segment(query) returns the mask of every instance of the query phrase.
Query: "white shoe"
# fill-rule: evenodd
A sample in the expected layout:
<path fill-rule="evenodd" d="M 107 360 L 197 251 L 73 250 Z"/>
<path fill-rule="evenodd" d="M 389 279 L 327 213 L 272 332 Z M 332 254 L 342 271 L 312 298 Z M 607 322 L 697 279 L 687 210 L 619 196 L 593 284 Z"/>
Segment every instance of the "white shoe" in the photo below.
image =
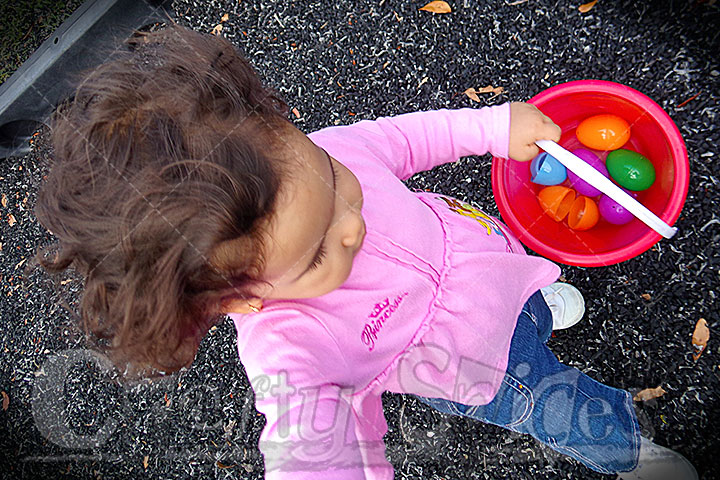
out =
<path fill-rule="evenodd" d="M 682 455 L 672 450 L 655 444 L 642 436 L 641 441 L 639 460 L 638 466 L 632 471 L 618 474 L 619 478 L 625 480 L 698 480 L 698 475 L 692 464 Z"/>
<path fill-rule="evenodd" d="M 577 288 L 566 283 L 557 282 L 540 290 L 552 313 L 553 326 L 553 330 L 566 329 L 578 323 L 582 318 L 585 311 L 584 300 L 582 295 Z"/>

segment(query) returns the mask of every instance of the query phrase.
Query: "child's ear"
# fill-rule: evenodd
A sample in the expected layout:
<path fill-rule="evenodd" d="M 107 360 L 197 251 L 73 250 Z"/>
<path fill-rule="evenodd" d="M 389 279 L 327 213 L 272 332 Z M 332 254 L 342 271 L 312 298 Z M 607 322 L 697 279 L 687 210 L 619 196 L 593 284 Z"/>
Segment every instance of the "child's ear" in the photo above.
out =
<path fill-rule="evenodd" d="M 258 313 L 262 308 L 262 300 L 258 298 L 253 298 L 249 299 L 231 299 L 223 302 L 222 306 L 224 314 L 235 313 L 247 314 L 250 313 Z"/>

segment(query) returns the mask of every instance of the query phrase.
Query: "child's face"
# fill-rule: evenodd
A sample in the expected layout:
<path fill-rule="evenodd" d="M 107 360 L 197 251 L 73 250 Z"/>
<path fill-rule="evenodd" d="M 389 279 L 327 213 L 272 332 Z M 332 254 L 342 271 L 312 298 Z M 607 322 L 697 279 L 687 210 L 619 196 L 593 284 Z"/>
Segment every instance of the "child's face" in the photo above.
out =
<path fill-rule="evenodd" d="M 365 225 L 361 212 L 363 200 L 360 184 L 352 172 L 317 146 L 306 135 L 290 125 L 286 135 L 287 147 L 282 149 L 297 161 L 291 163 L 287 177 L 281 188 L 275 215 L 270 222 L 265 254 L 266 263 L 262 278 L 273 286 L 259 293 L 261 298 L 274 299 L 286 299 L 307 298 L 323 295 L 339 287 L 349 276 L 354 258 L 361 246 L 365 235 Z"/>

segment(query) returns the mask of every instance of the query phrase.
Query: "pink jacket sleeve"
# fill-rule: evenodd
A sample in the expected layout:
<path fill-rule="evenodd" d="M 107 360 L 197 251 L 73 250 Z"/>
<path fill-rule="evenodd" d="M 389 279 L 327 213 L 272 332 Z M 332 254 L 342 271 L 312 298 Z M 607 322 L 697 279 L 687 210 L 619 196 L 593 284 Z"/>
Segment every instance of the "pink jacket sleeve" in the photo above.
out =
<path fill-rule="evenodd" d="M 269 480 L 319 480 L 340 478 L 350 480 L 388 480 L 393 478 L 393 467 L 385 458 L 383 435 L 387 428 L 384 418 L 372 418 L 360 412 L 353 403 L 353 388 L 330 383 L 328 379 L 337 378 L 336 372 L 350 371 L 341 351 L 325 333 L 322 324 L 314 317 L 295 312 L 269 310 L 256 315 L 259 320 L 248 326 L 238 314 L 232 314 L 238 331 L 240 356 L 254 390 L 257 410 L 265 415 L 267 423 L 260 437 L 259 447 L 264 456 L 266 472 L 265 478 Z M 381 399 L 368 398 L 379 403 L 377 410 L 382 417 Z M 297 348 L 297 342 L 307 342 L 307 348 Z"/>
<path fill-rule="evenodd" d="M 452 110 L 446 109 L 431 111 L 410 113 L 392 117 L 383 117 L 373 121 L 367 120 L 343 127 L 330 127 L 336 134 L 342 136 L 348 142 L 360 141 L 375 153 L 398 178 L 405 180 L 417 172 L 429 170 L 438 165 L 455 161 L 463 156 L 474 155 L 482 155 L 489 152 L 498 157 L 508 158 L 510 119 L 510 103 L 477 109 L 467 108 Z M 311 134 L 311 137 L 323 134 L 323 130 Z"/>
<path fill-rule="evenodd" d="M 365 442 L 360 442 L 355 432 L 357 421 L 356 415 L 346 391 L 334 385 L 324 385 L 316 387 L 296 389 L 277 380 L 274 395 L 258 394 L 260 385 L 253 385 L 256 392 L 256 408 L 266 415 L 267 423 L 260 438 L 259 447 L 264 456 L 266 473 L 265 478 L 269 480 L 328 480 L 333 479 L 362 480 L 380 478 L 392 478 L 392 468 L 384 457 L 374 456 L 374 465 L 366 462 L 362 449 L 366 447 Z M 381 436 L 374 445 L 375 451 L 379 445 L 384 455 L 384 446 Z M 379 476 L 372 473 L 378 471 L 378 467 L 391 476 Z"/>

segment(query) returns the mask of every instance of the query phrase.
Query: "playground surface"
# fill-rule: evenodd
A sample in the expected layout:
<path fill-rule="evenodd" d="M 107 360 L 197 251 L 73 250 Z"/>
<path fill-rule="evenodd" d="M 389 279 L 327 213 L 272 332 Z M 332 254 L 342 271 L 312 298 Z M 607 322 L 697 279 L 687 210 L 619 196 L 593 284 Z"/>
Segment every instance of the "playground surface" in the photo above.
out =
<path fill-rule="evenodd" d="M 719 5 L 707 1 L 647 2 L 601 0 L 585 13 L 579 11 L 580 2 L 459 0 L 451 3 L 452 13 L 435 14 L 419 10 L 426 2 L 383 0 L 295 1 L 177 0 L 173 5 L 177 22 L 202 32 L 218 31 L 242 50 L 268 84 L 277 89 L 293 110 L 291 120 L 303 131 L 420 110 L 473 107 L 525 100 L 553 85 L 579 79 L 601 79 L 626 84 L 653 99 L 670 115 L 686 142 L 691 170 L 689 194 L 678 222 L 679 233 L 633 259 L 606 268 L 563 267 L 563 277 L 582 291 L 588 308 L 584 321 L 571 329 L 557 332 L 548 345 L 566 363 L 607 384 L 634 391 L 660 386 L 668 393 L 637 405 L 645 433 L 688 457 L 704 480 L 720 479 L 720 359 L 716 335 L 720 321 L 720 216 L 718 206 L 720 179 L 720 123 Z M 37 222 L 31 210 L 51 152 L 46 128 L 35 137 L 31 154 L 0 161 L 2 203 L 0 219 L 0 389 L 6 402 L 0 411 L 0 478 L 169 479 L 174 478 L 261 479 L 264 466 L 256 443 L 265 421 L 253 408 L 253 395 L 237 352 L 234 326 L 228 318 L 208 334 L 192 367 L 160 381 L 122 385 L 112 381 L 112 369 L 90 350 L 61 305 L 63 300 L 76 307 L 82 282 L 69 274 L 53 279 L 39 269 L 23 280 L 20 273 L 39 247 L 54 240 Z M 386 393 L 383 399 L 389 430 L 386 436 L 387 455 L 399 479 L 603 479 L 615 476 L 601 475 L 522 436 L 495 427 L 435 412 L 411 397 Z M 489 156 L 467 158 L 412 177 L 408 186 L 449 194 L 480 205 L 490 214 L 499 215 L 492 196 Z M 712 335 L 704 353 L 694 361 L 691 337 L 700 318 L 706 319 Z M 503 90 L 479 95 L 479 104 L 462 92 L 489 86 Z"/>

